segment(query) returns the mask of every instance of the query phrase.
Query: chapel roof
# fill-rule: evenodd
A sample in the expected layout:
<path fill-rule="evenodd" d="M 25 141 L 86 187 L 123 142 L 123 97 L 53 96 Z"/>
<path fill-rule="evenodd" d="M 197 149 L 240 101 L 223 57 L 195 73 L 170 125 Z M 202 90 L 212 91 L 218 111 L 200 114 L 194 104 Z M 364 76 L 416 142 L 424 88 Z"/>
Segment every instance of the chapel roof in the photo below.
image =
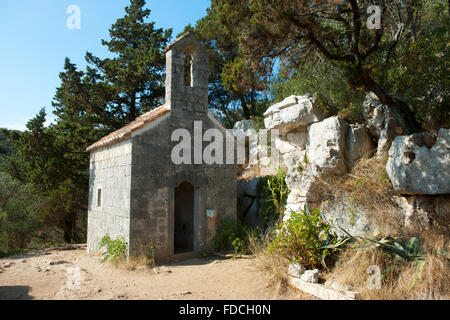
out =
<path fill-rule="evenodd" d="M 170 110 L 165 104 L 159 107 L 148 112 L 143 114 L 127 125 L 119 129 L 104 137 L 89 147 L 88 147 L 86 151 L 91 152 L 95 150 L 106 146 L 111 145 L 131 137 L 132 133 L 140 129 L 150 123 L 156 120 L 166 114 L 170 112 Z"/>

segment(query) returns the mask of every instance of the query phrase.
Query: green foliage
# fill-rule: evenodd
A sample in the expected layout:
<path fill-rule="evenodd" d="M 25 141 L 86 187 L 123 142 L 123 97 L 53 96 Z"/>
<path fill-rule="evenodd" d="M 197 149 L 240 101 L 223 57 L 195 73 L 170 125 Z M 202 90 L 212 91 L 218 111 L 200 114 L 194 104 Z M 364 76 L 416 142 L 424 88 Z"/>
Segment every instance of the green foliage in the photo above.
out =
<path fill-rule="evenodd" d="M 245 242 L 245 238 L 243 241 L 241 238 L 235 238 L 232 243 L 233 248 L 236 255 L 239 254 L 245 254 L 248 250 L 248 243 Z"/>
<path fill-rule="evenodd" d="M 99 248 L 101 249 L 105 247 L 106 247 L 106 249 L 103 254 L 103 260 L 104 262 L 110 260 L 110 261 L 114 261 L 121 258 L 125 258 L 127 254 L 127 250 L 128 244 L 124 239 L 122 236 L 118 238 L 113 240 L 108 236 L 104 236 L 101 240 L 99 244 Z"/>
<path fill-rule="evenodd" d="M 286 176 L 280 168 L 278 168 L 277 174 L 273 176 L 262 177 L 258 182 L 257 189 L 257 200 L 258 212 L 262 212 L 266 227 L 276 224 L 283 216 L 289 190 L 285 181 Z"/>
<path fill-rule="evenodd" d="M 6 156 L 10 155 L 13 151 L 13 144 L 11 140 L 10 135 L 14 133 L 18 133 L 18 131 L 12 131 L 7 129 L 1 128 L 0 129 L 0 157 Z"/>
<path fill-rule="evenodd" d="M 355 240 L 358 238 L 362 240 L 364 244 L 360 246 L 355 247 L 356 250 L 360 249 L 377 248 L 391 253 L 394 257 L 406 262 L 411 261 L 415 262 L 414 276 L 412 280 L 413 288 L 421 277 L 424 266 L 426 261 L 424 253 L 420 248 L 418 237 L 412 237 L 407 241 L 403 243 L 396 239 L 391 237 L 385 237 L 379 240 L 374 240 L 363 237 L 355 237 L 351 235 L 345 230 L 341 228 L 349 237 L 342 239 L 333 245 L 326 246 L 323 248 L 336 249 L 341 249 L 345 245 L 347 241 Z M 397 260 L 398 259 L 394 259 L 393 263 Z M 394 268 L 393 264 L 392 268 Z"/>
<path fill-rule="evenodd" d="M 387 86 L 407 97 L 417 115 L 417 117 L 426 129 L 430 130 L 442 127 L 450 127 L 450 116 L 448 112 L 448 106 L 450 103 L 450 79 L 448 71 L 450 67 L 450 37 L 448 25 L 450 24 L 449 16 L 444 13 L 449 11 L 442 5 L 434 9 L 441 13 L 442 16 L 436 17 L 435 26 L 430 28 L 422 37 L 413 43 L 406 43 L 399 46 L 390 61 L 386 72 L 382 75 Z M 435 4 L 443 3 L 440 1 L 436 1 Z M 436 12 L 431 8 L 429 12 Z"/>
<path fill-rule="evenodd" d="M 408 241 L 403 244 L 396 238 L 389 237 L 385 237 L 379 240 L 375 240 L 363 237 L 357 236 L 353 236 L 341 227 L 340 228 L 348 235 L 348 239 L 354 239 L 352 240 L 361 239 L 368 245 L 360 247 L 365 249 L 369 247 L 381 248 L 382 249 L 390 252 L 405 260 L 410 261 L 420 261 L 424 259 L 423 253 L 419 247 L 419 239 L 415 237 L 411 237 Z"/>
<path fill-rule="evenodd" d="M 13 141 L 18 138 L 21 134 L 21 132 L 16 130 L 11 130 L 0 128 L 0 171 L 10 172 L 9 164 L 14 157 L 16 157 L 16 154 Z"/>
<path fill-rule="evenodd" d="M 212 1 L 211 6 L 207 11 L 207 15 L 198 21 L 195 27 L 187 26 L 185 31 L 194 30 L 201 39 L 208 49 L 210 65 L 209 90 L 209 110 L 228 128 L 232 128 L 235 122 L 241 120 L 261 116 L 268 106 L 268 100 L 263 91 L 266 89 L 264 80 L 259 73 L 255 71 L 252 65 L 248 64 L 240 49 L 238 35 L 223 27 L 221 20 L 221 15 L 225 12 L 218 1 Z"/>
<path fill-rule="evenodd" d="M 40 214 L 41 221 L 49 228 L 59 227 L 64 233 L 64 242 L 82 242 L 84 238 L 84 232 L 76 232 L 76 221 L 81 217 L 86 215 L 86 206 L 88 197 L 89 165 L 89 155 L 84 151 L 88 143 L 93 141 L 88 140 L 97 137 L 92 130 L 88 130 L 80 117 L 74 118 L 72 123 L 68 118 L 79 112 L 70 105 L 62 117 L 62 112 L 59 108 L 57 114 L 61 116 L 57 123 L 49 127 L 45 127 L 46 114 L 43 108 L 38 115 L 27 123 L 27 130 L 14 142 L 17 153 L 17 157 L 9 159 L 7 165 L 11 168 L 10 172 L 14 177 L 32 185 L 35 192 L 44 199 Z M 57 89 L 57 97 L 61 93 L 61 89 Z M 69 83 L 63 81 L 63 87 Z"/>
<path fill-rule="evenodd" d="M 373 91 L 383 104 L 387 105 L 404 116 L 408 133 L 422 130 L 418 120 L 427 128 L 436 128 L 443 125 L 448 127 L 448 46 L 449 4 L 447 0 L 397 1 L 382 1 L 377 3 L 381 12 L 382 28 L 374 30 L 367 27 L 366 12 L 372 1 L 296 1 L 274 0 L 214 0 L 212 7 L 223 30 L 237 40 L 241 57 L 254 73 L 263 78 L 277 73 L 280 77 L 273 85 L 272 91 L 277 101 L 291 94 L 311 93 L 317 95 L 317 102 L 324 110 L 341 115 L 352 121 L 361 119 L 360 104 L 365 91 Z M 237 83 L 243 79 L 235 77 Z"/>
<path fill-rule="evenodd" d="M 151 11 L 145 8 L 146 0 L 131 0 L 129 5 L 125 9 L 126 14 L 112 25 L 109 31 L 110 37 L 109 41 L 102 40 L 102 44 L 106 46 L 110 52 L 114 54 L 114 58 L 109 58 L 102 60 L 88 53 L 86 58 L 92 69 L 87 69 L 102 79 L 101 86 L 111 93 L 106 102 L 108 106 L 122 122 L 120 126 L 134 120 L 143 111 L 147 111 L 162 104 L 164 93 L 165 48 L 168 44 L 172 34 L 172 29 L 155 28 L 155 22 L 148 21 Z"/>
<path fill-rule="evenodd" d="M 330 234 L 330 226 L 322 219 L 318 210 L 311 212 L 306 211 L 298 213 L 293 212 L 289 220 L 280 224 L 273 232 L 273 239 L 269 246 L 269 252 L 272 253 L 276 252 L 291 261 L 299 263 L 308 268 L 314 268 L 321 265 L 326 266 L 325 259 L 331 254 L 333 249 L 329 247 L 324 248 L 324 246 L 331 246 L 336 242 L 335 237 Z"/>
<path fill-rule="evenodd" d="M 27 250 L 21 249 L 12 249 L 14 250 L 3 251 L 5 252 L 0 251 L 0 258 L 4 258 L 15 255 L 21 254 L 25 252 Z"/>
<path fill-rule="evenodd" d="M 250 230 L 239 221 L 237 221 L 229 217 L 225 217 L 218 226 L 216 232 L 215 236 L 213 240 L 213 244 L 214 250 L 219 251 L 228 251 L 233 250 L 237 254 L 244 254 L 248 252 L 248 239 Z"/>
<path fill-rule="evenodd" d="M 39 226 L 38 211 L 42 200 L 33 191 L 31 185 L 26 185 L 4 173 L 0 172 L 0 251 L 7 251 L 26 248 L 32 239 L 36 236 L 36 232 Z"/>
<path fill-rule="evenodd" d="M 299 66 L 295 73 L 287 79 L 280 77 L 274 80 L 271 86 L 271 92 L 274 97 L 275 102 L 280 101 L 289 96 L 311 94 L 315 97 L 316 105 L 323 110 L 326 115 L 334 115 L 338 114 L 350 122 L 362 121 L 362 103 L 364 99 L 364 92 L 355 90 L 349 87 L 345 80 L 345 76 L 342 72 L 336 65 L 329 62 L 312 61 Z"/>

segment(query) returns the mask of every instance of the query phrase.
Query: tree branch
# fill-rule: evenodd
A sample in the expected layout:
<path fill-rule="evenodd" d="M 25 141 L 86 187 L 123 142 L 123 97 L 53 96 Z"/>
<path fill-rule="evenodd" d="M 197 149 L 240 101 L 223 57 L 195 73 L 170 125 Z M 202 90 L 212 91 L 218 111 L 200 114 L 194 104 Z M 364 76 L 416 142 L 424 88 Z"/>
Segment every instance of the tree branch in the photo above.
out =
<path fill-rule="evenodd" d="M 353 25 L 354 29 L 353 30 L 354 42 L 352 47 L 352 51 L 356 57 L 361 58 L 361 55 L 359 51 L 359 46 L 361 27 L 361 17 L 358 5 L 356 0 L 349 0 L 350 4 L 352 8 L 353 18 Z"/>

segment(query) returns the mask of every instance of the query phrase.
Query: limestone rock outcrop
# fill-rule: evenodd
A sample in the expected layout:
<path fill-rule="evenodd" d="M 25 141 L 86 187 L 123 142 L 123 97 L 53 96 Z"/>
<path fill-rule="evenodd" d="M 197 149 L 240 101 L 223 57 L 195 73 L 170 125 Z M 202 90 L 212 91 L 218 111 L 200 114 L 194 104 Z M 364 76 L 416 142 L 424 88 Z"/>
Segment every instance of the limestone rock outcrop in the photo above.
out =
<path fill-rule="evenodd" d="M 450 195 L 434 196 L 412 195 L 414 196 L 403 196 L 395 197 L 399 211 L 402 215 L 404 219 L 404 226 L 408 229 L 415 230 L 423 228 L 428 229 L 431 225 L 450 230 Z"/>
<path fill-rule="evenodd" d="M 450 194 L 450 129 L 440 129 L 436 137 L 428 133 L 415 134 L 407 136 L 400 136 L 395 139 L 389 151 L 389 157 L 386 168 L 389 177 L 395 189 L 404 194 L 419 195 L 435 195 Z"/>
<path fill-rule="evenodd" d="M 315 99 L 309 95 L 299 96 L 292 95 L 280 102 L 269 107 L 264 114 L 264 121 L 266 129 L 278 129 L 283 133 L 293 131 L 299 127 L 304 127 L 316 122 L 323 120 L 324 116 L 322 111 L 315 104 Z"/>
<path fill-rule="evenodd" d="M 368 93 L 363 103 L 363 115 L 370 134 L 371 135 L 378 140 L 377 150 L 376 154 L 381 157 L 387 153 L 393 140 L 397 136 L 405 134 L 406 130 L 406 126 L 403 118 L 386 105 L 382 104 L 374 93 Z"/>
<path fill-rule="evenodd" d="M 274 145 L 281 157 L 283 164 L 287 169 L 286 183 L 291 191 L 287 199 L 287 204 L 284 221 L 288 220 L 292 211 L 297 212 L 304 209 L 307 202 L 310 209 L 318 207 L 323 199 L 322 180 L 340 176 L 346 174 L 356 163 L 360 158 L 370 152 L 373 148 L 372 141 L 365 127 L 348 125 L 346 121 L 336 116 L 325 119 L 319 107 L 315 106 L 314 99 L 309 95 L 303 96 L 292 96 L 270 107 L 265 114 L 265 121 L 266 129 L 278 129 L 280 134 L 275 140 Z"/>
<path fill-rule="evenodd" d="M 367 130 L 364 126 L 360 125 L 350 125 L 349 130 L 347 134 L 346 143 L 347 157 L 349 167 L 354 167 L 361 158 L 365 157 L 370 156 L 374 148 L 374 144 Z"/>
<path fill-rule="evenodd" d="M 321 205 L 320 210 L 324 219 L 329 222 L 330 225 L 333 232 L 340 236 L 344 236 L 348 235 L 342 229 L 354 236 L 364 236 L 374 234 L 378 231 L 370 219 L 370 212 L 365 208 L 352 201 L 350 197 L 345 196 L 338 199 L 325 200 Z"/>
<path fill-rule="evenodd" d="M 346 135 L 349 128 L 348 124 L 341 118 L 336 117 L 331 117 L 321 122 L 313 124 L 308 128 L 308 140 L 306 146 L 306 152 L 308 161 L 310 165 L 310 169 L 315 177 L 322 174 L 331 174 L 340 175 L 347 172 L 345 157 L 346 149 Z"/>

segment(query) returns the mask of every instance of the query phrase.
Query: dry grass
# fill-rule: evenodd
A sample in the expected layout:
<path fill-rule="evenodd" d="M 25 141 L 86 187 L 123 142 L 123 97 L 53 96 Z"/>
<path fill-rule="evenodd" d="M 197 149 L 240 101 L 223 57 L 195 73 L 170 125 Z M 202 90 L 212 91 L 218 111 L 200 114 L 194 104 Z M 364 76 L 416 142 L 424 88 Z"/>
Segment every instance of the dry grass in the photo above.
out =
<path fill-rule="evenodd" d="M 317 187 L 323 198 L 338 200 L 346 198 L 369 212 L 369 219 L 377 228 L 379 237 L 389 236 L 396 237 L 402 242 L 413 236 L 417 237 L 421 243 L 420 247 L 425 258 L 422 268 L 416 261 L 407 261 L 379 248 L 367 248 L 367 243 L 355 243 L 339 255 L 335 265 L 324 277 L 349 287 L 353 290 L 361 292 L 361 299 L 450 299 L 450 259 L 448 254 L 450 250 L 450 236 L 445 228 L 439 228 L 439 224 L 435 224 L 432 230 L 423 230 L 423 228 L 413 228 L 406 230 L 404 226 L 404 217 L 398 209 L 396 198 L 399 194 L 394 190 L 385 169 L 386 159 L 372 158 L 364 158 L 353 168 L 352 172 L 343 177 L 327 177 L 321 181 Z M 370 276 L 367 272 L 368 266 L 376 265 L 380 268 L 382 281 L 380 290 L 368 288 L 366 282 Z M 283 281 L 282 271 L 272 266 L 274 257 L 269 256 L 261 254 L 262 265 L 269 271 L 275 272 L 279 281 Z M 365 249 L 360 248 L 364 245 Z"/>
<path fill-rule="evenodd" d="M 424 253 L 425 261 L 422 268 L 416 261 L 407 261 L 390 253 L 377 248 L 363 249 L 358 249 L 363 243 L 355 244 L 344 252 L 341 256 L 332 272 L 328 274 L 326 278 L 344 285 L 350 286 L 353 290 L 361 292 L 361 299 L 392 300 L 417 299 L 450 299 L 450 260 L 448 254 L 450 247 L 447 236 L 432 231 L 427 231 L 419 235 L 423 242 L 421 248 Z M 366 272 L 371 265 L 379 266 L 381 273 L 381 289 L 369 289 L 366 283 L 370 275 Z"/>
<path fill-rule="evenodd" d="M 154 259 L 148 258 L 146 255 L 142 254 L 138 256 L 134 256 L 127 258 L 120 258 L 116 259 L 113 261 L 111 261 L 111 265 L 116 268 L 129 271 L 133 271 L 139 269 L 143 269 L 147 268 L 150 269 L 154 267 L 155 267 L 155 263 Z"/>
<path fill-rule="evenodd" d="M 332 192 L 337 197 L 347 194 L 351 195 L 356 202 L 368 208 L 376 209 L 394 204 L 393 198 L 396 194 L 393 188 L 385 168 L 386 164 L 386 159 L 379 159 L 374 157 L 369 159 L 365 158 L 361 159 L 348 175 L 340 179 L 336 179 L 334 184 L 331 185 Z"/>
<path fill-rule="evenodd" d="M 130 271 L 141 269 L 151 269 L 155 267 L 156 263 L 152 253 L 153 244 L 150 240 L 147 244 L 142 244 L 138 252 L 140 252 L 138 255 L 118 258 L 112 261 L 111 260 L 111 265 L 119 269 Z"/>
<path fill-rule="evenodd" d="M 323 180 L 320 183 L 320 188 L 324 194 L 324 198 L 338 200 L 347 198 L 370 213 L 368 218 L 377 228 L 379 235 L 398 235 L 403 233 L 403 217 L 398 210 L 395 198 L 399 195 L 394 189 L 385 168 L 386 164 L 386 159 L 374 158 L 364 158 L 360 160 L 350 173 L 342 177 L 333 178 L 327 181 Z"/>
<path fill-rule="evenodd" d="M 356 243 L 342 253 L 332 271 L 325 277 L 341 284 L 350 286 L 353 290 L 361 292 L 361 299 L 450 299 L 450 260 L 448 254 L 450 250 L 449 234 L 436 227 L 430 230 L 414 229 L 405 230 L 403 217 L 397 207 L 395 199 L 398 194 L 393 188 L 385 169 L 386 159 L 370 158 L 372 159 L 362 159 L 347 176 L 326 183 L 329 195 L 335 199 L 341 199 L 345 197 L 351 197 L 352 201 L 365 208 L 370 212 L 370 220 L 377 227 L 379 236 L 394 236 L 404 241 L 415 235 L 421 242 L 420 247 L 425 258 L 421 271 L 416 261 L 406 261 L 390 253 L 377 248 L 361 249 L 362 243 Z M 368 266 L 375 265 L 380 268 L 382 277 L 381 289 L 368 289 L 366 282 L 370 276 L 367 272 Z"/>
<path fill-rule="evenodd" d="M 270 242 L 268 233 L 264 234 L 258 234 L 260 235 L 252 234 L 249 237 L 249 250 L 254 255 L 255 259 L 254 259 L 256 268 L 271 275 L 268 281 L 268 286 L 276 290 L 280 294 L 284 293 L 288 287 L 288 275 L 287 277 L 288 261 L 280 255 L 273 253 L 269 253 L 267 249 Z"/>

